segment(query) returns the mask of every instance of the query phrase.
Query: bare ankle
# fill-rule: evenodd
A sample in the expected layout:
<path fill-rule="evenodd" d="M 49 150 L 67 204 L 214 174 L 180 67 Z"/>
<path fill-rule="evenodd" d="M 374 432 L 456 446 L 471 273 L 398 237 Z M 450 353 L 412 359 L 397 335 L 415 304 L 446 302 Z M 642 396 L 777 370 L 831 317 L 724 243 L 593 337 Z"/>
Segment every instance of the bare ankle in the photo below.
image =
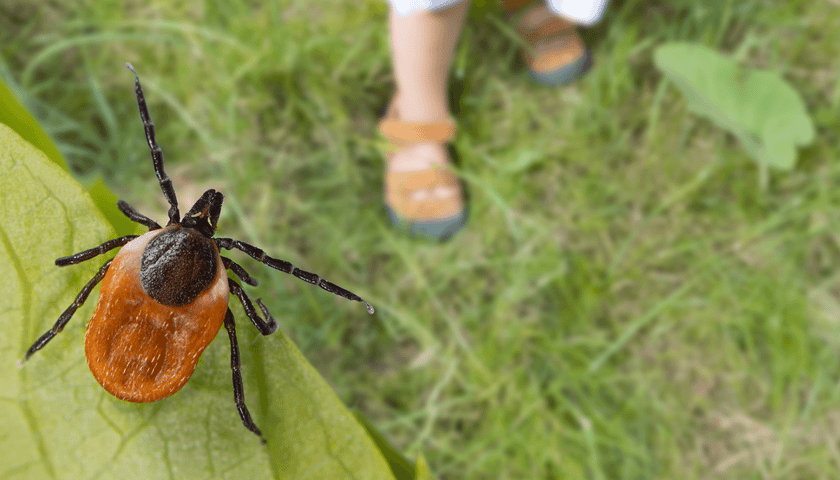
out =
<path fill-rule="evenodd" d="M 444 101 L 434 101 L 415 95 L 406 95 L 402 94 L 397 100 L 397 106 L 400 120 L 408 122 L 413 122 L 430 123 L 437 122 L 450 117 L 449 112 Z"/>

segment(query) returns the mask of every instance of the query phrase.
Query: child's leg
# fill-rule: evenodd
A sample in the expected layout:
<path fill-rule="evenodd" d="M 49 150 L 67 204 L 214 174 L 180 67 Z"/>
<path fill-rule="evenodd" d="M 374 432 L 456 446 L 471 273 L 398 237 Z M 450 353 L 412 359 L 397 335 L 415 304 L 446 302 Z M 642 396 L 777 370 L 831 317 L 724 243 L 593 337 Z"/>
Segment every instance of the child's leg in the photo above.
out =
<path fill-rule="evenodd" d="M 403 16 L 397 14 L 393 5 L 390 16 L 390 30 L 396 89 L 387 117 L 380 125 L 381 132 L 401 147 L 388 155 L 385 194 L 386 205 L 391 222 L 395 224 L 410 223 L 412 232 L 440 239 L 447 238 L 462 228 L 466 220 L 466 212 L 460 183 L 451 171 L 438 166 L 447 164 L 450 160 L 446 146 L 455 130 L 448 110 L 447 77 L 470 3 L 466 0 L 450 7 L 434 11 L 422 10 Z"/>
<path fill-rule="evenodd" d="M 430 122 L 439 121 L 448 117 L 447 88 L 447 79 L 455 48 L 459 38 L 469 6 L 469 1 L 463 1 L 447 9 L 436 11 L 419 11 L 403 17 L 399 16 L 392 7 L 390 15 L 390 31 L 394 68 L 399 95 L 398 108 L 401 121 Z"/>

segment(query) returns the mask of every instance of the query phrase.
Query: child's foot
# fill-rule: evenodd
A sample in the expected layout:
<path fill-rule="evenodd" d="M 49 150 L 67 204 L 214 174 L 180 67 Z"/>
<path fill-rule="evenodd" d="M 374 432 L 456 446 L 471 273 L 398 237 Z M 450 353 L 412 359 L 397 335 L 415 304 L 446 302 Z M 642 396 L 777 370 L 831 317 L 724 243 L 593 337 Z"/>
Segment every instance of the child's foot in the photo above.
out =
<path fill-rule="evenodd" d="M 380 124 L 380 130 L 393 144 L 393 151 L 387 155 L 387 168 L 385 184 L 385 204 L 392 224 L 406 228 L 412 232 L 441 240 L 450 237 L 464 226 L 466 215 L 460 182 L 447 167 L 451 161 L 446 145 L 455 134 L 455 125 L 449 118 L 433 123 L 407 122 L 400 120 L 395 101 Z"/>
<path fill-rule="evenodd" d="M 530 75 L 539 83 L 551 86 L 567 84 L 581 77 L 591 67 L 591 55 L 575 29 L 575 25 L 554 14 L 544 5 L 535 5 L 526 9 L 515 26 L 517 30 L 534 49 L 534 53 L 525 52 Z"/>

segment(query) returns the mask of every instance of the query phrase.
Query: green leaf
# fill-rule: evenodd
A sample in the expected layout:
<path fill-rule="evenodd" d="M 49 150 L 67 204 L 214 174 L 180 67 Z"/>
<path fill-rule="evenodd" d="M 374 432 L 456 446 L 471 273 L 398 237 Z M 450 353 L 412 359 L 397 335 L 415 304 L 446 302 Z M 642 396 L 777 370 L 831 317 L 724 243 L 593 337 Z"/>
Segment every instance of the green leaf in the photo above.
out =
<path fill-rule="evenodd" d="M 151 404 L 133 404 L 114 399 L 97 384 L 84 361 L 83 332 L 97 300 L 98 288 L 75 314 L 66 328 L 19 369 L 14 366 L 34 340 L 49 328 L 106 259 L 99 258 L 64 268 L 54 266 L 54 259 L 98 245 L 115 234 L 85 190 L 63 170 L 5 125 L 0 126 L 0 260 L 5 276 L 0 288 L 3 305 L 0 309 L 0 453 L 0 476 L 3 480 L 53 478 L 83 479 L 166 478 L 331 478 L 382 479 L 393 478 L 385 460 L 364 429 L 282 331 L 259 339 L 245 318 L 238 318 L 247 404 L 269 442 L 266 448 L 242 425 L 233 403 L 228 342 L 224 330 L 206 351 L 194 375 L 180 393 Z"/>
<path fill-rule="evenodd" d="M 98 437 L 93 432 L 108 427 L 100 418 L 82 422 L 94 402 L 91 394 L 76 396 L 74 391 L 77 384 L 90 384 L 81 374 L 85 366 L 79 343 L 69 346 L 65 340 L 83 333 L 78 324 L 67 329 L 68 335 L 60 336 L 41 359 L 19 370 L 13 366 L 37 336 L 44 332 L 71 301 L 87 277 L 92 276 L 98 266 L 89 263 L 72 269 L 60 269 L 53 264 L 55 258 L 96 245 L 114 234 L 80 185 L 69 177 L 66 172 L 4 124 L 0 124 L 0 205 L 0 259 L 5 276 L 0 288 L 4 306 L 0 312 L 0 328 L 4 332 L 0 339 L 0 419 L 0 477 L 25 479 L 54 477 L 78 472 L 79 460 L 71 461 L 73 450 L 69 445 Z M 89 304 L 76 315 L 90 315 Z"/>
<path fill-rule="evenodd" d="M 347 479 L 393 479 L 390 469 L 375 443 L 368 435 L 364 428 L 336 396 L 323 379 L 282 331 L 272 334 L 272 344 L 266 366 L 277 370 L 269 374 L 264 387 L 271 404 L 264 431 L 269 441 L 268 446 L 277 478 Z"/>
<path fill-rule="evenodd" d="M 740 66 L 735 60 L 722 56 L 713 50 L 699 44 L 673 43 L 658 47 L 654 54 L 655 65 L 682 91 L 690 110 L 711 120 L 719 126 L 733 133 L 757 162 L 780 169 L 792 169 L 796 159 L 796 146 L 808 145 L 814 139 L 814 126 L 798 93 L 776 72 L 754 70 Z"/>
<path fill-rule="evenodd" d="M 45 131 L 41 127 L 36 120 L 18 101 L 12 90 L 0 81 L 0 123 L 5 124 L 17 133 L 25 140 L 41 151 L 52 161 L 66 171 L 67 165 L 61 154 Z M 120 236 L 135 233 L 136 225 L 124 216 L 118 209 L 116 205 L 118 198 L 107 188 L 102 179 L 98 177 L 87 185 L 87 189 L 99 209 Z"/>

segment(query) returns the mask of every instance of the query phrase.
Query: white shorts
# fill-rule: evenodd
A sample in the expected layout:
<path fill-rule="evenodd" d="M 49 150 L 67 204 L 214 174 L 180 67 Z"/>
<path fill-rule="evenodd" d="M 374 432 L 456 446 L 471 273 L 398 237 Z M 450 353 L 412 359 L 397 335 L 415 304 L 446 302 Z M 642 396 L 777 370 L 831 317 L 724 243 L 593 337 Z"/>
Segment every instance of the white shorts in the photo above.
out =
<path fill-rule="evenodd" d="M 582 25 L 591 25 L 596 23 L 601 19 L 608 0 L 545 0 L 547 7 L 555 13 L 575 23 Z M 405 16 L 420 10 L 432 11 L 446 9 L 459 3 L 464 0 L 389 0 L 395 11 L 399 16 Z"/>

